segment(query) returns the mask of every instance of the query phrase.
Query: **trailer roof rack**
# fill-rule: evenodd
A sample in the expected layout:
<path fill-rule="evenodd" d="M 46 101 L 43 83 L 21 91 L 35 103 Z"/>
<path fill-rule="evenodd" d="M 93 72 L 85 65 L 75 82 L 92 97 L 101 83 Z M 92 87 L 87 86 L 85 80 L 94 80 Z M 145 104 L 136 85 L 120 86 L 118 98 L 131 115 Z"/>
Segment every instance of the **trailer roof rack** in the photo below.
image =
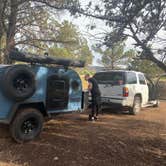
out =
<path fill-rule="evenodd" d="M 72 67 L 84 67 L 85 65 L 85 61 L 77 60 L 65 59 L 57 58 L 50 56 L 43 56 L 30 53 L 25 52 L 21 52 L 16 49 L 15 49 L 11 51 L 10 50 L 9 57 L 12 61 L 13 60 L 24 62 L 30 63 L 47 64 L 52 64 L 61 65 L 67 67 L 71 66 Z"/>

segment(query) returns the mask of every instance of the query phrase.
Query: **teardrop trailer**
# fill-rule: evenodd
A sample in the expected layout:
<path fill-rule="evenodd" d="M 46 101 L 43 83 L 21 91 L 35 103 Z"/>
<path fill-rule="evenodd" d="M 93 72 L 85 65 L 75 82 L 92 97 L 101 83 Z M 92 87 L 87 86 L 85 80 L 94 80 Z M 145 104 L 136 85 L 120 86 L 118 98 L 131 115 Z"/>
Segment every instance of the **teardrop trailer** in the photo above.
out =
<path fill-rule="evenodd" d="M 0 65 L 0 123 L 9 124 L 11 136 L 19 143 L 28 141 L 32 140 L 39 135 L 42 130 L 44 118 L 56 114 L 63 113 L 67 113 L 80 110 L 83 110 L 84 105 L 84 95 L 82 91 L 82 87 L 81 80 L 78 74 L 73 69 L 69 69 L 68 66 L 79 67 L 84 67 L 84 62 L 80 61 L 74 61 L 63 59 L 57 59 L 50 57 L 43 56 L 30 55 L 26 53 L 22 53 L 17 51 L 12 51 L 9 55 L 10 59 L 19 61 L 28 62 L 28 64 L 6 65 Z M 49 66 L 50 64 L 52 65 L 56 64 L 56 66 Z"/>

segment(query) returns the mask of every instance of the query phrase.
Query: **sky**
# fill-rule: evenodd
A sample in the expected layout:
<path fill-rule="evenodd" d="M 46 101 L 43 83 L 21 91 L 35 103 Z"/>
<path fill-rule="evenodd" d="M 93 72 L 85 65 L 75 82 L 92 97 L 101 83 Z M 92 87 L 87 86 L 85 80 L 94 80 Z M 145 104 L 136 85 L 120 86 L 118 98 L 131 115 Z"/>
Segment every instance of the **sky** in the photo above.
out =
<path fill-rule="evenodd" d="M 61 21 L 66 20 L 70 21 L 75 25 L 77 26 L 83 37 L 85 37 L 87 39 L 88 43 L 89 46 L 92 51 L 94 57 L 93 60 L 92 65 L 97 66 L 101 66 L 101 64 L 99 62 L 101 58 L 101 55 L 95 52 L 91 49 L 91 46 L 96 44 L 102 42 L 101 40 L 103 37 L 103 33 L 108 32 L 109 30 L 109 29 L 106 25 L 105 27 L 105 22 L 103 20 L 97 19 L 92 18 L 83 16 L 76 18 L 70 15 L 71 14 L 67 12 L 66 11 L 64 16 L 60 15 L 60 19 Z M 126 42 L 126 50 L 134 48 L 133 43 L 135 42 L 131 39 L 128 39 Z M 94 25 L 97 27 L 92 30 L 89 27 L 89 25 Z"/>
<path fill-rule="evenodd" d="M 101 56 L 93 51 L 91 48 L 91 46 L 99 42 L 98 41 L 97 42 L 95 38 L 94 40 L 94 36 L 96 36 L 96 35 L 101 37 L 102 36 L 98 34 L 103 32 L 102 31 L 100 28 L 101 27 L 104 29 L 106 29 L 105 25 L 104 28 L 103 27 L 103 21 L 99 20 L 95 20 L 87 17 L 82 16 L 77 18 L 71 17 L 69 13 L 67 11 L 65 15 L 66 16 L 61 16 L 61 21 L 66 20 L 70 21 L 75 25 L 79 28 L 78 29 L 84 38 L 85 37 L 87 39 L 88 43 L 89 46 L 92 51 L 94 56 L 92 64 L 95 65 L 101 65 L 97 62 L 101 57 Z M 97 28 L 93 29 L 95 30 L 91 30 L 88 28 L 88 24 L 89 26 L 90 24 L 95 25 L 93 24 L 97 24 Z"/>
<path fill-rule="evenodd" d="M 101 57 L 101 55 L 95 52 L 91 49 L 91 46 L 96 44 L 97 43 L 101 42 L 101 39 L 96 40 L 96 36 L 98 38 L 103 38 L 103 32 L 107 31 L 108 29 L 108 27 L 106 27 L 104 21 L 103 21 L 99 19 L 95 19 L 90 17 L 81 16 L 76 18 L 75 17 L 70 15 L 70 13 L 66 11 L 63 15 L 61 14 L 60 13 L 59 17 L 62 23 L 64 21 L 62 20 L 67 20 L 72 22 L 72 23 L 78 27 L 78 29 L 84 38 L 85 37 L 87 39 L 89 47 L 91 50 L 94 57 L 93 60 L 92 65 L 97 66 L 101 66 L 101 64 L 97 62 L 100 61 Z M 80 0 L 82 6 L 86 6 L 89 2 L 89 0 Z M 97 27 L 91 31 L 89 25 L 94 25 Z M 99 3 L 99 0 L 90 0 L 94 3 L 92 4 Z"/>

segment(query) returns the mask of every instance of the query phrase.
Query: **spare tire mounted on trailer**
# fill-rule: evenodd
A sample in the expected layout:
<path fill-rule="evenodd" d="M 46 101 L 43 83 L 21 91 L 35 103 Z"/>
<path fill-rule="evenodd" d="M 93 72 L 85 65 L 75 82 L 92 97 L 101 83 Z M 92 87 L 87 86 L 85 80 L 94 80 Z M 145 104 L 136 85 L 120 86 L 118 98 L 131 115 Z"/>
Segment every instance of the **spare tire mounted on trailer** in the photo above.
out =
<path fill-rule="evenodd" d="M 36 88 L 35 85 L 35 76 L 31 69 L 26 65 L 15 65 L 8 67 L 8 68 L 4 74 L 2 82 L 3 86 L 4 94 L 8 97 L 15 101 L 21 101 L 26 99 L 30 97 L 34 94 Z"/>

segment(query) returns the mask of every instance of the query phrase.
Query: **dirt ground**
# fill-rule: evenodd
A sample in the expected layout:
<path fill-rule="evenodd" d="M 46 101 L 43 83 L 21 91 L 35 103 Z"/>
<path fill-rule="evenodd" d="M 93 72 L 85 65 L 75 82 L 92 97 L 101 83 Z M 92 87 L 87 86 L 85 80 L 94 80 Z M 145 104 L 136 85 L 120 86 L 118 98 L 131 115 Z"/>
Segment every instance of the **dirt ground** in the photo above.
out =
<path fill-rule="evenodd" d="M 166 102 L 162 102 L 159 108 L 146 108 L 138 116 L 132 116 L 127 114 L 117 113 L 119 114 L 111 113 L 108 109 L 104 114 L 100 116 L 100 120 L 96 122 L 91 122 L 87 121 L 87 115 L 85 114 L 74 113 L 69 115 L 58 115 L 55 119 L 45 123 L 43 132 L 42 132 L 41 136 L 34 141 L 24 144 L 16 144 L 10 137 L 7 126 L 1 125 L 0 128 L 0 166 L 74 166 L 138 166 L 146 165 L 149 166 L 166 166 Z"/>

